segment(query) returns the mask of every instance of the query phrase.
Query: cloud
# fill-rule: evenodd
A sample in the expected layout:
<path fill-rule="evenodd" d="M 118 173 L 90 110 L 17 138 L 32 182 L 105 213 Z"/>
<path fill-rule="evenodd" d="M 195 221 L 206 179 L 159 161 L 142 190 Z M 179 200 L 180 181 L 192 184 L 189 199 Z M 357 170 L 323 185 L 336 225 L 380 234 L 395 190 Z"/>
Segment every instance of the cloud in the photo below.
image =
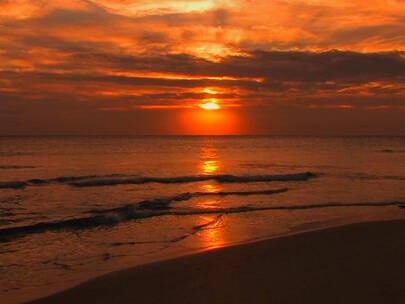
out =
<path fill-rule="evenodd" d="M 88 69 L 97 66 L 103 66 L 114 71 L 171 73 L 189 76 L 214 77 L 259 78 L 263 78 L 269 81 L 289 81 L 312 82 L 340 81 L 345 83 L 389 80 L 394 81 L 402 81 L 405 77 L 405 52 L 399 51 L 380 53 L 362 53 L 343 51 L 311 52 L 298 52 L 294 51 L 284 52 L 275 51 L 270 52 L 258 51 L 245 54 L 248 56 L 229 56 L 218 62 L 214 62 L 185 54 L 167 54 L 156 56 L 151 56 L 144 54 L 137 56 L 100 53 L 78 52 L 72 56 L 73 63 L 81 61 L 89 64 Z"/>
<path fill-rule="evenodd" d="M 101 110 L 140 113 L 145 108 L 175 112 L 191 107 L 209 98 L 217 98 L 224 107 L 240 106 L 237 111 L 245 111 L 247 115 L 260 115 L 257 111 L 267 113 L 274 111 L 283 117 L 289 110 L 297 120 L 300 110 L 309 119 L 315 117 L 311 113 L 323 111 L 351 111 L 368 116 L 369 110 L 380 113 L 389 111 L 403 113 L 405 98 L 405 30 L 404 25 L 405 3 L 401 1 L 377 1 L 275 0 L 195 1 L 171 0 L 158 1 L 140 0 L 74 0 L 68 1 L 18 0 L 14 1 L 0 0 L 0 108 L 3 116 L 11 117 L 37 115 L 41 113 L 77 113 L 84 110 L 90 117 Z"/>
<path fill-rule="evenodd" d="M 333 51 L 320 53 L 300 52 L 252 52 L 247 56 L 230 56 L 220 62 L 213 62 L 188 55 L 140 56 L 93 54 L 86 52 L 74 52 L 64 66 L 58 64 L 39 65 L 37 71 L 4 71 L 0 74 L 1 78 L 6 79 L 10 94 L 14 95 L 21 91 L 22 83 L 30 83 L 29 95 L 36 96 L 40 99 L 52 92 L 63 92 L 70 87 L 81 88 L 73 93 L 77 99 L 81 98 L 98 100 L 105 99 L 105 94 L 96 92 L 109 88 L 109 96 L 116 96 L 133 100 L 135 95 L 140 97 L 144 103 L 170 103 L 175 98 L 177 103 L 203 100 L 201 93 L 206 87 L 222 88 L 223 93 L 217 96 L 228 100 L 239 101 L 246 106 L 257 103 L 264 105 L 280 101 L 308 100 L 307 104 L 313 104 L 317 98 L 326 101 L 350 97 L 349 103 L 355 103 L 358 99 L 371 100 L 375 98 L 385 102 L 389 100 L 399 100 L 404 98 L 405 68 L 405 58 L 403 52 L 379 53 L 361 53 Z"/>

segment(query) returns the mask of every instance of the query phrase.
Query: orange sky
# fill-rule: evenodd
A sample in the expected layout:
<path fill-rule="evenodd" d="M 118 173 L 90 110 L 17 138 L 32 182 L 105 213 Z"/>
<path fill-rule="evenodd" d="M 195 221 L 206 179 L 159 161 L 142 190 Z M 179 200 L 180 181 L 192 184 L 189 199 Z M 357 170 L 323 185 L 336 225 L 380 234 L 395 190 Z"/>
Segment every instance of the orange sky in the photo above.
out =
<path fill-rule="evenodd" d="M 315 0 L 159 0 L 0 0 L 0 135 L 19 134 L 388 134 L 405 134 L 405 0 L 341 0 L 337 1 Z M 205 103 L 219 104 L 221 110 L 207 111 L 198 106 Z"/>

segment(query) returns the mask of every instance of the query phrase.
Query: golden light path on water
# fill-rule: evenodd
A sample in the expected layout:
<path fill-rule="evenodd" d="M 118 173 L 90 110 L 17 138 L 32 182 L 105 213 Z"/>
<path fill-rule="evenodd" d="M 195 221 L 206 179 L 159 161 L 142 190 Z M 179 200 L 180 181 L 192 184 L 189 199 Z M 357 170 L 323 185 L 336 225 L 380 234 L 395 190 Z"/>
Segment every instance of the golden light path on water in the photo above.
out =
<path fill-rule="evenodd" d="M 202 247 L 211 249 L 221 247 L 225 244 L 223 233 L 222 222 L 221 217 L 217 215 L 203 215 L 205 216 L 198 216 L 196 225 L 199 226 L 208 225 L 198 234 L 202 244 Z M 204 140 L 201 148 L 200 157 L 200 162 L 198 170 L 200 175 L 209 175 L 218 174 L 219 169 L 221 171 L 222 163 L 212 142 Z M 216 198 L 207 198 L 198 202 L 197 207 L 207 209 L 214 208 L 218 208 L 221 202 Z M 214 193 L 222 190 L 220 186 L 216 182 L 208 181 L 201 185 L 201 191 L 204 192 Z"/>

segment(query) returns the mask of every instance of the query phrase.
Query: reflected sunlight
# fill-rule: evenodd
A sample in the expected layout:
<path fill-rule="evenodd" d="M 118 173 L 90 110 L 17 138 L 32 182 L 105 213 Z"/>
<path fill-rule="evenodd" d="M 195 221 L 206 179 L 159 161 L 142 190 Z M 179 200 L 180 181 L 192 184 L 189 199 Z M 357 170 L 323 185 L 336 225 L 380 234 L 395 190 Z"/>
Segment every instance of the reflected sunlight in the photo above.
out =
<path fill-rule="evenodd" d="M 200 209 L 206 209 L 204 210 L 211 209 L 216 209 L 220 207 L 221 200 L 211 199 L 204 199 L 202 200 L 197 202 L 195 206 Z"/>
<path fill-rule="evenodd" d="M 199 166 L 199 175 L 212 175 L 219 172 L 218 171 L 221 165 L 220 159 L 219 161 L 218 156 L 216 149 L 209 144 L 206 146 L 202 147 L 201 152 L 201 162 Z M 207 192 L 211 193 L 218 192 L 222 190 L 218 184 L 213 182 L 207 181 L 200 187 L 203 192 Z"/>
<path fill-rule="evenodd" d="M 199 234 L 202 243 L 202 247 L 208 249 L 212 249 L 222 247 L 224 246 L 225 242 L 223 231 L 223 227 L 222 216 L 209 215 L 211 216 L 199 216 L 197 224 L 204 227 Z"/>
<path fill-rule="evenodd" d="M 196 226 L 203 227 L 203 229 L 197 234 L 202 243 L 202 247 L 211 249 L 214 248 L 222 247 L 225 243 L 223 236 L 223 229 L 221 225 L 222 214 L 218 216 L 213 215 L 208 216 L 198 216 Z M 214 141 L 203 139 L 202 146 L 200 152 L 200 160 L 198 171 L 199 175 L 208 175 L 217 174 L 221 168 L 222 164 L 219 158 L 218 152 L 214 145 Z M 199 200 L 197 203 L 198 208 L 203 209 L 207 209 L 218 208 L 221 203 L 220 199 L 210 198 Z M 221 186 L 215 182 L 208 181 L 203 184 L 200 187 L 203 192 L 213 193 L 222 191 Z"/>
<path fill-rule="evenodd" d="M 218 155 L 217 151 L 212 145 L 210 142 L 206 144 L 201 148 L 200 156 L 201 162 L 199 166 L 199 174 L 204 175 L 211 175 L 217 173 L 217 172 L 220 168 L 221 163 L 218 157 Z"/>
<path fill-rule="evenodd" d="M 214 173 L 218 170 L 219 166 L 218 161 L 216 160 L 207 160 L 203 161 L 203 162 L 201 166 L 202 168 L 202 173 L 205 175 L 210 175 Z"/>
<path fill-rule="evenodd" d="M 208 184 L 205 184 L 200 187 L 203 192 L 212 193 L 218 192 L 221 191 L 221 187 L 219 185 L 210 183 L 206 183 Z"/>

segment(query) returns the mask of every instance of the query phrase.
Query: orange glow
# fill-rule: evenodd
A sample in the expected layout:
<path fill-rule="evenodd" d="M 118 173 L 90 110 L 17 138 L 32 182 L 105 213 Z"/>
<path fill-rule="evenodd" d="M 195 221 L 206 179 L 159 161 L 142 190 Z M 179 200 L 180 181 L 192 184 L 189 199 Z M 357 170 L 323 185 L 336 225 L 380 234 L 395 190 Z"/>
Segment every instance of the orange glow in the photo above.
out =
<path fill-rule="evenodd" d="M 214 160 L 204 160 L 202 166 L 202 170 L 205 175 L 209 175 L 216 172 L 218 169 L 218 161 Z"/>
<path fill-rule="evenodd" d="M 245 77 L 223 76 L 208 76 L 190 75 L 178 73 L 170 72 L 160 73 L 162 72 L 144 71 L 141 72 L 137 71 L 115 72 L 111 72 L 101 71 L 110 76 L 140 77 L 143 77 L 155 79 L 181 80 L 208 80 L 227 81 L 225 80 L 232 81 L 239 81 L 243 80 L 255 82 L 260 83 L 264 82 L 264 78 L 258 77 Z M 204 93 L 215 94 L 209 87 L 203 90 Z"/>
<path fill-rule="evenodd" d="M 243 133 L 240 126 L 240 119 L 236 112 L 224 109 L 222 110 L 212 111 L 200 110 L 202 111 L 190 110 L 186 110 L 182 112 L 180 118 L 180 122 L 182 125 L 183 133 L 191 135 L 225 135 L 232 134 Z"/>
<path fill-rule="evenodd" d="M 197 225 L 205 225 L 209 223 L 199 234 L 201 241 L 203 247 L 207 249 L 212 249 L 216 248 L 223 247 L 225 243 L 224 237 L 224 233 L 222 225 L 222 217 L 218 216 L 202 216 L 198 218 Z"/>
<path fill-rule="evenodd" d="M 210 88 L 205 88 L 204 87 L 203 92 L 207 94 L 211 94 L 213 95 L 218 94 L 217 90 Z"/>
<path fill-rule="evenodd" d="M 211 193 L 213 193 L 221 191 L 221 187 L 219 185 L 211 183 L 206 183 L 208 184 L 205 184 L 201 186 L 201 190 L 204 192 Z"/>
<path fill-rule="evenodd" d="M 224 58 L 228 56 L 245 55 L 241 51 L 230 47 L 221 43 L 216 42 L 214 43 L 206 42 L 204 43 L 196 43 L 189 46 L 181 46 L 180 51 L 185 51 L 197 57 L 206 59 L 207 60 L 215 62 L 220 62 Z"/>
<path fill-rule="evenodd" d="M 205 110 L 217 110 L 221 109 L 221 106 L 217 103 L 216 99 L 210 99 L 210 100 L 204 103 L 200 104 L 199 103 L 199 107 Z"/>
<path fill-rule="evenodd" d="M 202 161 L 199 170 L 199 174 L 206 175 L 210 175 L 215 173 L 219 170 L 220 166 L 220 162 L 218 159 L 218 157 L 216 149 L 212 147 L 209 144 L 202 147 L 201 153 L 201 157 Z"/>
<path fill-rule="evenodd" d="M 202 230 L 198 233 L 199 240 L 201 240 L 202 246 L 203 248 L 210 249 L 221 247 L 226 243 L 223 237 L 222 216 L 217 216 L 212 215 L 208 216 L 198 216 L 196 226 L 203 226 Z M 217 151 L 214 145 L 214 142 L 210 140 L 203 140 L 200 155 L 201 162 L 199 163 L 198 173 L 202 175 L 210 175 L 218 173 L 222 164 Z M 209 209 L 218 208 L 221 203 L 221 199 L 215 199 L 209 198 L 197 202 L 197 207 L 203 209 Z M 208 181 L 201 186 L 202 191 L 212 193 L 222 191 L 221 186 L 214 182 Z"/>
<path fill-rule="evenodd" d="M 4 133 L 28 133 L 69 132 L 154 134 L 213 135 L 292 133 L 318 133 L 320 129 L 313 126 L 324 122 L 328 127 L 323 132 L 339 133 L 341 127 L 349 132 L 376 133 L 390 128 L 377 125 L 375 116 L 367 120 L 370 130 L 363 125 L 357 116 L 363 111 L 369 115 L 385 115 L 382 111 L 389 110 L 403 115 L 404 85 L 398 63 L 402 64 L 405 59 L 402 31 L 405 1 L 347 0 L 244 1 L 240 0 L 90 0 L 69 0 L 50 1 L 44 6 L 41 1 L 23 0 L 0 0 L 0 23 L 8 24 L 0 28 L 0 82 L 1 99 L 8 100 L 0 106 L 8 119 L 0 119 L 0 130 Z M 403 117 L 398 116 L 398 124 L 387 118 L 377 119 L 380 123 L 388 122 L 400 130 L 394 133 L 404 134 Z M 81 114 L 74 117 L 74 121 L 63 123 L 57 117 L 70 110 Z M 336 124 L 329 123 L 318 111 L 347 115 L 335 119 Z M 22 111 L 27 114 L 25 121 L 39 120 L 31 123 L 16 124 Z M 352 60 L 359 61 L 357 69 L 351 65 Z M 102 124 L 98 114 L 107 120 Z M 46 113 L 44 121 L 39 113 Z M 333 69 L 345 69 L 336 73 Z M 351 130 L 355 125 L 359 130 Z"/>
<path fill-rule="evenodd" d="M 201 162 L 199 166 L 199 170 L 198 174 L 203 175 L 212 175 L 218 173 L 221 166 L 221 162 L 218 158 L 217 152 L 215 148 L 211 146 L 211 143 L 207 142 L 209 143 L 205 143 L 201 150 Z M 202 191 L 212 193 L 221 191 L 221 187 L 218 184 L 208 181 L 202 185 L 201 188 Z"/>
<path fill-rule="evenodd" d="M 142 106 L 138 106 L 142 109 L 154 110 L 158 109 L 178 109 L 191 108 L 191 106 L 185 105 L 140 105 Z"/>

